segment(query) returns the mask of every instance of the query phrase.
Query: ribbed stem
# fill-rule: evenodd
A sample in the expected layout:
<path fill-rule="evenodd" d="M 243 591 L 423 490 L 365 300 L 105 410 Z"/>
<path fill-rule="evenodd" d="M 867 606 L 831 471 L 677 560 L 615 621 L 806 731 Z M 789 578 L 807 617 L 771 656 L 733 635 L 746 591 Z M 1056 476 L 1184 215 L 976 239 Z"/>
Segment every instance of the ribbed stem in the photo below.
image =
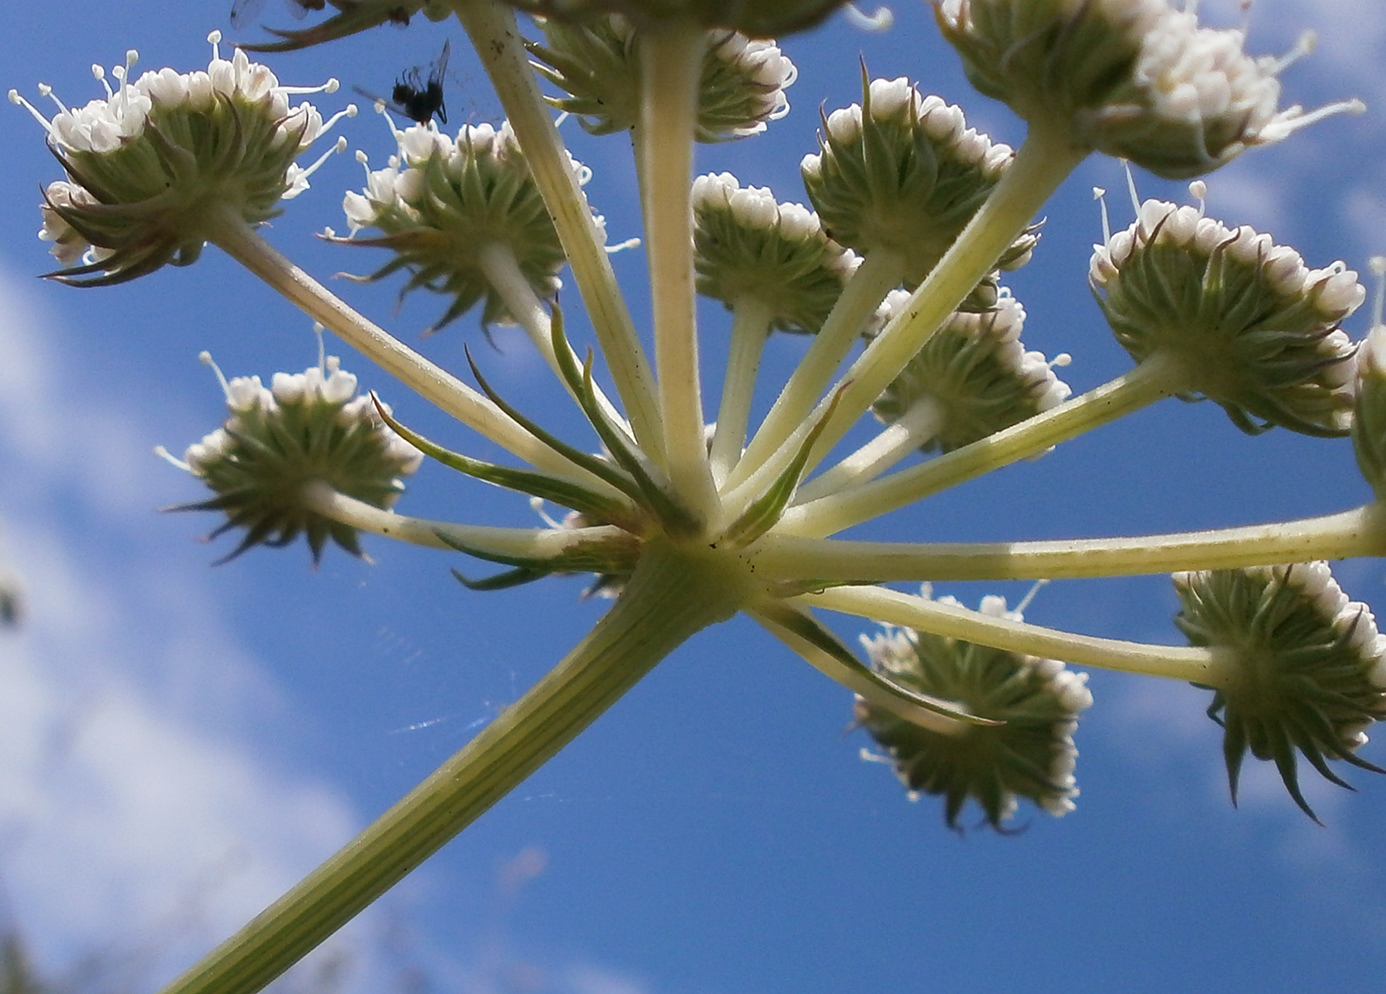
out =
<path fill-rule="evenodd" d="M 1052 446 L 1138 410 L 1183 388 L 1178 363 L 1164 358 L 1151 358 L 1122 376 L 1032 418 L 912 468 L 877 481 L 844 490 L 788 509 L 781 523 L 782 534 L 826 536 L 916 502 L 928 496 L 1024 458 L 1039 454 Z"/>
<path fill-rule="evenodd" d="M 430 402 L 533 466 L 603 492 L 608 489 L 603 482 L 536 439 L 487 398 L 365 318 L 271 246 L 234 213 L 228 212 L 220 220 L 208 218 L 209 240 L 306 313 Z"/>
<path fill-rule="evenodd" d="M 769 305 L 759 297 L 745 294 L 733 304 L 733 318 L 729 356 L 721 393 L 714 437 L 710 454 L 714 480 L 723 480 L 740 457 L 744 444 L 757 375 L 773 312 Z"/>
<path fill-rule="evenodd" d="M 617 601 L 586 638 L 551 672 L 389 811 L 250 923 L 163 990 L 162 994 L 253 994 L 276 978 L 465 828 L 581 732 L 674 649 L 698 631 L 731 616 L 748 597 L 747 583 L 729 578 L 727 561 L 652 542 Z"/>
<path fill-rule="evenodd" d="M 636 148 L 651 285 L 658 399 L 669 478 L 682 504 L 704 522 L 712 520 L 717 502 L 707 453 L 696 328 L 691 187 L 693 143 L 706 32 L 691 21 L 674 19 L 639 33 L 638 44 L 641 66 L 641 106 Z"/>
<path fill-rule="evenodd" d="M 894 543 L 813 539 L 771 532 L 758 541 L 753 565 L 766 582 L 811 577 L 823 583 L 1085 578 L 1166 573 L 1183 570 L 1235 568 L 1386 554 L 1386 507 L 1376 503 L 1344 512 L 1293 521 L 1223 529 L 1134 537 L 993 543 Z"/>
<path fill-rule="evenodd" d="M 558 233 L 611 376 L 641 448 L 659 464 L 662 459 L 662 443 L 653 377 L 604 247 L 604 237 L 598 229 L 553 121 L 552 110 L 543 100 L 511 7 L 496 0 L 453 0 L 457 18 L 467 32 L 503 106 Z"/>
<path fill-rule="evenodd" d="M 1229 665 L 1235 667 L 1236 652 L 1200 647 L 1162 646 L 1099 638 L 1054 630 L 938 603 L 891 590 L 874 588 L 840 588 L 794 599 L 802 607 L 823 608 L 1020 653 L 1113 670 L 1189 681 L 1211 687 L 1223 681 Z"/>

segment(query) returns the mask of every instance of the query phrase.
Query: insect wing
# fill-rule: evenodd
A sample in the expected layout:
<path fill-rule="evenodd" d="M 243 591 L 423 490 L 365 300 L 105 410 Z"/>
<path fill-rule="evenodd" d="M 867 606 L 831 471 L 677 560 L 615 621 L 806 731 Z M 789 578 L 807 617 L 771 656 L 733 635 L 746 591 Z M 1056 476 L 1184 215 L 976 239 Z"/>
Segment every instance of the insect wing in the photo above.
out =
<path fill-rule="evenodd" d="M 266 0 L 234 0 L 230 14 L 230 23 L 235 28 L 243 28 L 254 22 L 263 8 Z"/>

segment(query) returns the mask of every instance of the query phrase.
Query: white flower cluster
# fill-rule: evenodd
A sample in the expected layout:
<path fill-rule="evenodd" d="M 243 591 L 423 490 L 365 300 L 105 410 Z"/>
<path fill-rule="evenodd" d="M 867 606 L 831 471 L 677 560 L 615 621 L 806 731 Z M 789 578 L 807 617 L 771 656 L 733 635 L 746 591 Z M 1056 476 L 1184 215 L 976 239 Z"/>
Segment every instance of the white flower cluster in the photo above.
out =
<path fill-rule="evenodd" d="M 233 415 L 227 426 L 220 427 L 186 449 L 183 460 L 194 475 L 203 476 L 211 465 L 225 458 L 236 447 L 237 421 L 243 415 L 274 416 L 282 407 L 337 407 L 332 419 L 338 426 L 371 425 L 380 431 L 385 444 L 385 458 L 397 464 L 401 475 L 413 474 L 422 461 L 422 452 L 381 424 L 372 399 L 366 395 L 357 395 L 358 377 L 341 369 L 339 357 L 327 356 L 323 367 L 313 366 L 298 374 L 278 372 L 273 375 L 270 388 L 266 388 L 258 375 L 235 377 L 225 383 L 226 404 Z"/>
<path fill-rule="evenodd" d="M 106 97 L 94 99 L 73 110 L 59 103 L 60 111 L 48 122 L 34 110 L 56 147 L 75 152 L 110 153 L 143 134 L 147 122 L 165 110 L 212 111 L 220 98 L 242 105 L 257 105 L 263 115 L 277 122 L 274 148 L 293 141 L 304 150 L 326 129 L 318 109 L 306 102 L 291 108 L 288 95 L 305 91 L 281 86 L 275 74 L 264 64 L 254 63 L 238 48 L 230 61 L 221 58 L 215 52 L 207 70 L 181 74 L 169 68 L 146 72 L 131 82 L 128 77 L 138 55 L 131 49 L 126 64 L 111 71 L 119 85 L 113 90 L 99 66 L 94 71 L 106 90 Z M 320 89 L 330 93 L 337 88 L 333 80 Z M 11 102 L 23 102 L 15 90 L 10 91 Z"/>
<path fill-rule="evenodd" d="M 952 156 L 958 163 L 977 167 L 986 175 L 999 176 L 1014 156 L 1013 150 L 1005 144 L 993 144 L 986 135 L 967 127 L 962 110 L 935 95 L 922 96 L 906 77 L 891 80 L 875 79 L 869 83 L 869 114 L 874 123 L 916 127 L 940 146 L 948 147 Z M 827 118 L 827 134 L 833 141 L 845 145 L 856 142 L 861 136 L 863 125 L 863 108 L 859 103 L 833 111 Z M 821 171 L 821 154 L 809 154 L 802 159 L 801 168 L 807 177 L 817 176 Z"/>
<path fill-rule="evenodd" d="M 1005 287 L 1001 289 L 994 309 L 978 313 L 963 311 L 954 312 L 939 332 L 975 338 L 987 337 L 995 344 L 989 353 L 1002 368 L 1012 373 L 1013 379 L 1033 401 L 1037 413 L 1056 407 L 1071 396 L 1072 388 L 1055 374 L 1054 367 L 1067 364 L 1068 355 L 1062 355 L 1051 361 L 1039 350 L 1027 350 L 1019 339 L 1026 316 L 1023 306 Z M 878 327 L 883 327 L 909 301 L 911 294 L 902 288 L 890 292 L 877 310 L 874 319 Z"/>
<path fill-rule="evenodd" d="M 1090 265 L 1090 277 L 1097 286 L 1106 286 L 1135 252 L 1153 243 L 1191 249 L 1206 257 L 1216 249 L 1226 250 L 1233 260 L 1258 268 L 1269 287 L 1284 298 L 1302 297 L 1330 320 L 1337 320 L 1357 308 L 1365 298 L 1365 290 L 1358 281 L 1358 274 L 1339 262 L 1321 269 L 1308 269 L 1299 253 L 1289 246 L 1275 244 L 1271 236 L 1244 225 L 1231 229 L 1193 207 L 1149 199 L 1141 204 L 1135 224 L 1111 237 L 1104 245 L 1095 245 Z M 1325 352 L 1337 352 L 1350 341 L 1341 330 L 1335 330 L 1324 339 Z"/>
<path fill-rule="evenodd" d="M 730 33 L 713 42 L 709 50 L 709 57 L 734 69 L 745 79 L 749 89 L 759 94 L 755 106 L 746 116 L 746 123 L 740 127 L 730 128 L 726 137 L 744 137 L 766 131 L 767 122 L 781 119 L 789 113 L 790 107 L 786 91 L 797 79 L 797 68 L 773 41 L 748 38 L 740 33 Z"/>
<path fill-rule="evenodd" d="M 695 212 L 722 209 L 727 211 L 739 225 L 745 228 L 777 233 L 783 240 L 819 244 L 827 251 L 822 265 L 826 269 L 848 275 L 861 263 L 858 256 L 833 242 L 823 231 L 818 215 L 801 204 L 792 202 L 780 203 L 768 187 L 740 186 L 738 179 L 731 173 L 703 174 L 694 180 L 692 188 L 692 204 Z"/>

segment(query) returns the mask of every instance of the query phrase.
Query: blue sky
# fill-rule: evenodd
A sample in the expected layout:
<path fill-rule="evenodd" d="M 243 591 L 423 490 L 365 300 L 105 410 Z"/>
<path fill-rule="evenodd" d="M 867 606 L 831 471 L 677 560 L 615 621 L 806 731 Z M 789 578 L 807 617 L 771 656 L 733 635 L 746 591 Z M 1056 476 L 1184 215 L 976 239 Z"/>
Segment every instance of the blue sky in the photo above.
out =
<path fill-rule="evenodd" d="M 1187 687 L 1094 672 L 1095 705 L 1079 727 L 1079 809 L 1062 821 L 1023 811 L 1023 834 L 948 833 L 933 800 L 910 804 L 887 769 L 858 760 L 863 734 L 847 732 L 851 697 L 746 623 L 707 631 L 669 660 L 579 740 L 356 923 L 336 946 L 351 991 L 393 989 L 416 964 L 439 991 L 587 994 L 743 994 L 799 990 L 1097 991 L 1375 989 L 1386 961 L 1386 783 L 1352 770 L 1360 795 L 1308 782 L 1326 829 L 1305 820 L 1263 763 L 1245 770 L 1241 811 L 1231 810 L 1206 694 Z M 72 290 L 33 279 L 51 263 L 36 238 L 38 189 L 59 174 L 32 119 L 13 107 L 0 120 L 11 184 L 0 214 L 0 553 L 25 576 L 30 613 L 22 632 L 0 634 L 0 900 L 54 971 L 96 948 L 148 990 L 249 917 L 430 771 L 573 645 L 602 609 L 571 579 L 487 595 L 465 592 L 448 575 L 456 558 L 367 540 L 373 565 L 331 551 L 314 571 L 303 548 L 209 565 L 230 546 L 200 543 L 213 519 L 154 510 L 200 496 L 196 483 L 150 455 L 157 442 L 177 452 L 221 421 L 221 393 L 196 354 L 209 348 L 229 375 L 301 370 L 317 358 L 309 322 L 218 254 L 113 290 Z M 1346 508 L 1369 498 L 1345 444 L 1276 433 L 1245 439 L 1213 405 L 1170 402 L 863 531 L 896 537 L 990 539 L 1116 534 L 1267 521 Z M 1385 117 L 1376 112 L 1324 123 L 1284 145 L 1249 154 L 1210 180 L 1209 214 L 1269 231 L 1320 267 L 1340 257 L 1356 268 L 1386 247 L 1386 195 L 1379 168 Z M 854 101 L 860 52 L 875 76 L 909 75 L 965 109 L 971 123 L 1012 144 L 1024 133 L 1000 106 L 970 93 L 920 3 L 901 4 L 892 34 L 866 36 L 840 22 L 784 44 L 801 71 L 791 116 L 758 140 L 700 150 L 698 164 L 802 200 L 796 164 L 813 146 L 816 112 Z M 98 93 L 88 69 L 138 47 L 142 66 L 205 67 L 207 30 L 226 26 L 227 0 L 196 3 L 51 1 L 0 6 L 4 83 L 31 95 L 42 80 L 73 104 Z M 1109 187 L 1114 226 L 1131 219 L 1118 166 L 1092 159 L 1053 201 L 1036 261 L 1009 281 L 1028 310 L 1027 346 L 1075 355 L 1064 377 L 1082 391 L 1130 365 L 1105 329 L 1084 280 L 1099 225 L 1090 187 Z M 1320 32 L 1319 52 L 1286 74 L 1286 101 L 1314 105 L 1352 95 L 1385 109 L 1386 9 L 1373 4 L 1263 0 L 1252 13 L 1253 51 L 1282 52 L 1306 26 Z M 451 120 L 494 120 L 497 112 L 455 26 L 420 24 L 269 62 L 284 82 L 311 83 L 330 75 L 378 92 L 452 38 Z M 519 338 L 501 329 L 493 352 L 470 319 L 420 343 L 443 303 L 337 281 L 344 297 L 453 369 L 468 342 L 497 387 L 543 417 L 566 417 Z M 1175 643 L 1168 579 L 1051 584 L 1026 613 L 1029 621 L 1096 634 Z M 348 154 L 329 163 L 267 236 L 317 276 L 375 268 L 376 256 L 320 244 L 312 232 L 343 225 L 340 194 L 363 178 Z M 408 513 L 495 524 L 533 524 L 526 504 L 428 466 L 400 505 Z M 615 240 L 637 234 L 626 141 L 593 142 L 569 126 L 576 154 L 597 172 L 590 191 Z M 480 454 L 487 452 L 352 354 L 329 346 L 408 421 Z M 1336 571 L 1351 596 L 1386 606 L 1381 564 L 1359 560 Z M 365 114 L 344 132 L 379 165 L 392 149 L 382 123 Z M 722 310 L 704 309 L 710 371 L 726 326 Z M 803 342 L 773 342 L 770 367 L 781 377 Z M 1138 174 L 1142 194 L 1182 197 L 1181 188 Z M 639 255 L 617 256 L 617 274 L 638 288 Z M 982 587 L 940 587 L 975 604 Z"/>

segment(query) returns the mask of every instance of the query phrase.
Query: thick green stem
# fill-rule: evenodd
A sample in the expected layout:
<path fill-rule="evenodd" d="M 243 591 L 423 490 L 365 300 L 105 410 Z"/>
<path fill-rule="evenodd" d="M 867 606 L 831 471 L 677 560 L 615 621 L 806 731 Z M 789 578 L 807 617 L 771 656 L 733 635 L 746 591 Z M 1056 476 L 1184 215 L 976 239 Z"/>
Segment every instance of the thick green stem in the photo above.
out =
<path fill-rule="evenodd" d="M 691 184 L 693 140 L 696 128 L 703 53 L 708 34 L 691 21 L 673 20 L 641 32 L 638 43 L 641 66 L 641 105 L 636 147 L 651 286 L 658 398 L 669 477 L 683 504 L 704 522 L 713 519 L 716 502 L 708 457 L 701 392 L 695 306 Z"/>
<path fill-rule="evenodd" d="M 793 599 L 802 607 L 819 607 L 1015 652 L 1101 668 L 1188 681 L 1215 687 L 1235 671 L 1237 660 L 1235 651 L 1195 647 L 1159 646 L 1078 635 L 988 615 L 881 588 L 840 588 Z"/>
<path fill-rule="evenodd" d="M 768 582 L 812 579 L 826 584 L 931 581 L 1086 578 L 1166 573 L 1184 570 L 1234 568 L 1386 554 L 1386 506 L 1376 503 L 1343 512 L 1282 523 L 1136 537 L 993 543 L 883 543 L 804 538 L 772 531 L 757 542 L 754 564 L 758 575 Z"/>
<path fill-rule="evenodd" d="M 365 318 L 278 252 L 236 215 L 228 213 L 211 230 L 208 239 L 306 313 L 413 390 L 471 428 L 537 468 L 605 492 L 609 486 L 536 439 L 487 398 Z"/>
<path fill-rule="evenodd" d="M 726 558 L 652 542 L 612 608 L 562 662 L 467 745 L 362 833 L 212 953 L 164 989 L 163 994 L 253 994 L 280 975 L 465 828 L 581 732 L 675 648 L 702 629 L 728 618 L 751 597 L 743 570 L 731 568 Z"/>
<path fill-rule="evenodd" d="M 557 231 L 617 391 L 641 448 L 658 463 L 662 463 L 662 443 L 653 378 L 592 214 L 553 121 L 551 109 L 543 100 L 511 8 L 497 0 L 454 0 L 455 13 L 468 34 L 504 108 Z"/>
<path fill-rule="evenodd" d="M 825 536 L 879 516 L 1023 458 L 1038 455 L 1054 445 L 1112 421 L 1183 389 L 1179 365 L 1170 359 L 1152 357 L 1128 373 L 1041 414 L 920 465 L 885 478 L 789 508 L 780 525 L 783 534 Z"/>

